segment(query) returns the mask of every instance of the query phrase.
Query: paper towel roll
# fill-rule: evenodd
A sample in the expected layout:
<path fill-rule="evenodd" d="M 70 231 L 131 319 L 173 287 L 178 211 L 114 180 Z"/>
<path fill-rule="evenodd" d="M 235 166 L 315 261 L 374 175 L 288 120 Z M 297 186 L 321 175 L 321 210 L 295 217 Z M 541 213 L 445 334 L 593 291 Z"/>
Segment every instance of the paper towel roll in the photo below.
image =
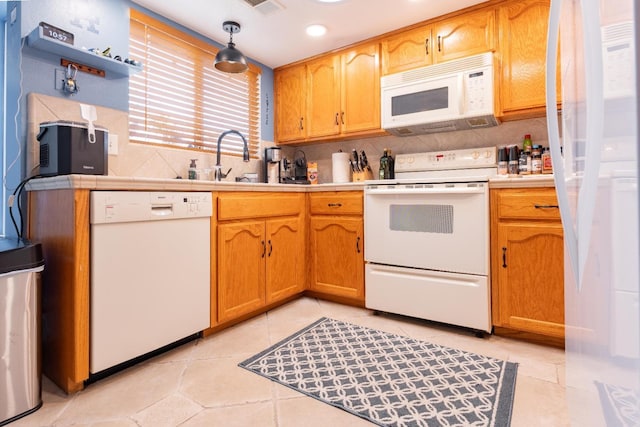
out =
<path fill-rule="evenodd" d="M 351 181 L 351 174 L 350 157 L 349 153 L 345 152 L 338 152 L 332 154 L 332 175 L 334 183 L 343 183 Z"/>

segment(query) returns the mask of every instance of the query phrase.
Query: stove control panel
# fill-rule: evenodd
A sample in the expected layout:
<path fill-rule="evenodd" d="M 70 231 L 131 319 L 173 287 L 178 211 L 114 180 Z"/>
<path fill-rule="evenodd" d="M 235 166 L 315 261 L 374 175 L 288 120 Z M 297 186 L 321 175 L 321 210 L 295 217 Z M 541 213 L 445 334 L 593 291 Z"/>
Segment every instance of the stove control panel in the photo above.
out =
<path fill-rule="evenodd" d="M 433 152 L 404 154 L 397 154 L 395 160 L 395 172 L 422 171 L 457 169 L 469 169 L 493 167 L 497 165 L 496 160 L 496 155 L 497 151 L 496 147 L 488 147 L 484 148 L 466 149 Z"/>

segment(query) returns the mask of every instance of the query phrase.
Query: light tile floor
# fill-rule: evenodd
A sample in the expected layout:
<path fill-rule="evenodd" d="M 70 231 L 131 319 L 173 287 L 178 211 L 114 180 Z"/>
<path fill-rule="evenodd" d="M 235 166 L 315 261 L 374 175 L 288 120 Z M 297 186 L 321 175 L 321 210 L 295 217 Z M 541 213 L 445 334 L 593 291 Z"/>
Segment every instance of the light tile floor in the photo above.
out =
<path fill-rule="evenodd" d="M 479 339 L 467 331 L 390 315 L 375 315 L 369 310 L 308 298 L 302 298 L 204 339 L 197 340 L 90 385 L 84 390 L 71 396 L 66 395 L 45 378 L 43 389 L 44 406 L 36 412 L 13 423 L 8 427 L 39 426 L 149 427 L 176 426 L 273 427 L 306 426 L 356 427 L 373 425 L 362 419 L 298 393 L 238 367 L 238 363 L 324 316 L 519 363 L 512 423 L 513 427 L 546 426 L 569 426 L 564 387 L 564 352 L 558 349 L 492 336 Z"/>

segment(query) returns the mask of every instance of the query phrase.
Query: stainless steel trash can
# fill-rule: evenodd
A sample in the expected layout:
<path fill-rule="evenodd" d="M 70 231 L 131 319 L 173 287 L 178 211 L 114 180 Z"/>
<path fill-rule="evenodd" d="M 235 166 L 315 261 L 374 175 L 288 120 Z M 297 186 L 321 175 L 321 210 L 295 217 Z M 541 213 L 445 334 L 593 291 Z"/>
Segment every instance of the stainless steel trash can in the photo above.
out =
<path fill-rule="evenodd" d="M 0 238 L 0 427 L 35 411 L 42 406 L 40 348 L 40 273 L 44 268 L 41 244 L 33 244 L 23 239 Z"/>

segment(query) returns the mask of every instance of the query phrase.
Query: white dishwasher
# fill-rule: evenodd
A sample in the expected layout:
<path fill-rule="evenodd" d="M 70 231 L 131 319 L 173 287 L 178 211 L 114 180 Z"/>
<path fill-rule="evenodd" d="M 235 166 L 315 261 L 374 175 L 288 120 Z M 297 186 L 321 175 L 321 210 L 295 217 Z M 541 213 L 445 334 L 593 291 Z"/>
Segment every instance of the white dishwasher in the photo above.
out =
<path fill-rule="evenodd" d="M 136 358 L 202 331 L 210 326 L 210 222 L 213 210 L 211 192 L 147 192 L 125 191 L 92 191 L 90 213 L 91 232 L 90 323 L 90 373 L 94 374 Z"/>

